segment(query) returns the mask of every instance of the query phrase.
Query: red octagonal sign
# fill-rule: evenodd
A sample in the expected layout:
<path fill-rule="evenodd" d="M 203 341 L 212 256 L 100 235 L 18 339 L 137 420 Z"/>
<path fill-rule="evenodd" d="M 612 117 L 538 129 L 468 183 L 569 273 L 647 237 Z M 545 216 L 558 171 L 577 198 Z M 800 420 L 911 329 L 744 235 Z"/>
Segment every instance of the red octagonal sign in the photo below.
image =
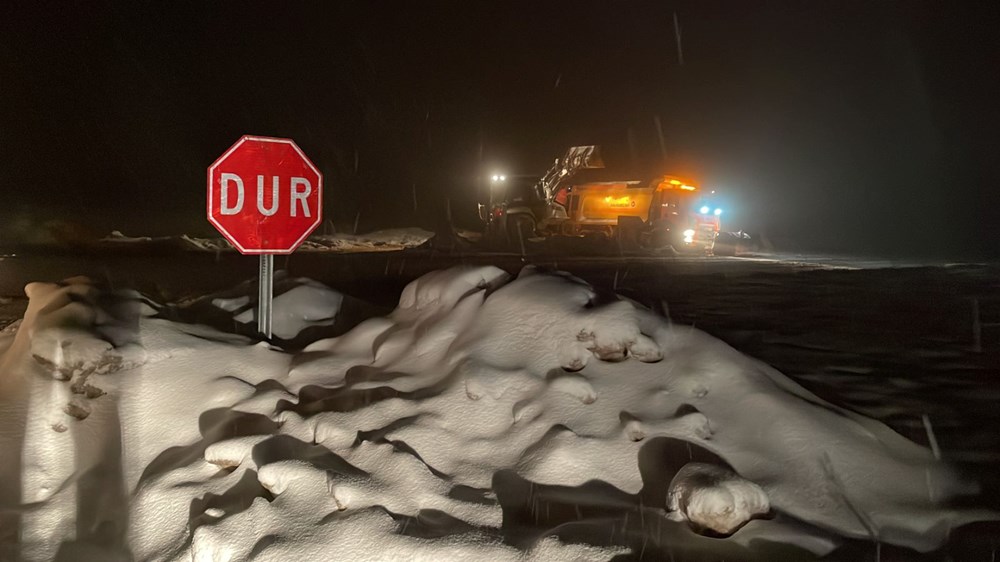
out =
<path fill-rule="evenodd" d="M 208 168 L 208 194 L 207 209 L 208 219 L 228 241 L 244 254 L 288 254 L 294 251 L 322 221 L 322 175 L 293 141 L 289 139 L 253 136 L 243 136 Z"/>

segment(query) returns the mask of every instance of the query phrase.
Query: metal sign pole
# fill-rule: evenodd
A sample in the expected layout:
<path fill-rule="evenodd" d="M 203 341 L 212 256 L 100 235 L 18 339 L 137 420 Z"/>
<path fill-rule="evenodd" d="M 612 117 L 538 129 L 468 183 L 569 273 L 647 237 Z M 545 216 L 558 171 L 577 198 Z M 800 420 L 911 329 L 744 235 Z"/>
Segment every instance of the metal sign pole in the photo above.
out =
<path fill-rule="evenodd" d="M 272 335 L 272 309 L 273 287 L 273 254 L 260 254 L 260 260 L 258 306 L 258 330 L 266 339 L 270 339 Z"/>

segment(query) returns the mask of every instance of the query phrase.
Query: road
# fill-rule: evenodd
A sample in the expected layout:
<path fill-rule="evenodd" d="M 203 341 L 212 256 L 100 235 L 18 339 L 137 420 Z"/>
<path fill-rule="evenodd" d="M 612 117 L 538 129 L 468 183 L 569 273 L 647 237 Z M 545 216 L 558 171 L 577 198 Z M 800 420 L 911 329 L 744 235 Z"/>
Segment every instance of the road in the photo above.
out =
<path fill-rule="evenodd" d="M 357 285 L 374 296 L 398 293 L 398 288 L 426 272 L 458 264 L 495 265 L 514 274 L 529 263 L 576 272 L 626 271 L 630 268 L 653 269 L 672 275 L 742 275 L 822 269 L 873 269 L 895 267 L 948 266 L 946 262 L 930 262 L 797 254 L 759 253 L 735 257 L 587 256 L 521 255 L 506 253 L 465 252 L 459 253 L 437 252 L 417 249 L 399 252 L 336 254 L 321 252 L 302 252 L 276 258 L 276 267 L 296 276 L 307 276 L 338 287 Z M 200 252 L 192 251 L 144 252 L 140 247 L 125 250 L 101 252 L 63 252 L 42 254 L 10 254 L 0 256 L 0 297 L 20 297 L 25 283 L 37 280 L 55 280 L 83 274 L 116 286 L 129 286 L 154 294 L 172 295 L 219 290 L 256 275 L 257 259 L 232 252 Z"/>

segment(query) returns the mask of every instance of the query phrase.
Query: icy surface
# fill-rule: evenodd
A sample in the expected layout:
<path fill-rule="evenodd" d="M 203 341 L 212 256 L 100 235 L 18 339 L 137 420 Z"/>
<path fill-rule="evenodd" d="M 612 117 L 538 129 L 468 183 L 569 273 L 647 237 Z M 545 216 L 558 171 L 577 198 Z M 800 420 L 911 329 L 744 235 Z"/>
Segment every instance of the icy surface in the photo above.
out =
<path fill-rule="evenodd" d="M 613 506 L 660 483 L 672 483 L 657 512 L 638 508 L 694 542 L 698 526 L 732 535 L 711 548 L 750 544 L 757 539 L 794 543 L 823 555 L 842 537 L 870 539 L 926 551 L 943 543 L 950 528 L 996 514 L 948 507 L 951 498 L 975 490 L 929 452 L 876 422 L 826 403 L 774 370 L 691 328 L 673 325 L 625 300 L 603 301 L 578 278 L 526 269 L 514 280 L 497 268 L 454 268 L 429 274 L 408 285 L 392 315 L 367 320 L 340 337 L 318 341 L 295 354 L 208 327 L 165 320 L 136 294 L 100 292 L 85 279 L 29 286 L 26 318 L 0 348 L 0 419 L 4 451 L 20 451 L 19 462 L 5 465 L 0 491 L 7 525 L 18 529 L 25 559 L 45 559 L 87 548 L 142 560 L 218 560 L 369 559 L 587 560 L 612 558 L 622 547 L 578 544 L 544 536 L 517 546 L 504 541 L 499 527 L 510 523 L 498 495 L 510 496 L 514 477 L 586 504 Z M 307 281 L 284 294 L 288 334 L 336 315 L 339 295 Z M 645 454 L 666 438 L 717 454 L 720 465 Z M 813 524 L 792 538 L 782 515 Z M 215 305 L 230 312 L 247 304 L 219 301 Z"/>

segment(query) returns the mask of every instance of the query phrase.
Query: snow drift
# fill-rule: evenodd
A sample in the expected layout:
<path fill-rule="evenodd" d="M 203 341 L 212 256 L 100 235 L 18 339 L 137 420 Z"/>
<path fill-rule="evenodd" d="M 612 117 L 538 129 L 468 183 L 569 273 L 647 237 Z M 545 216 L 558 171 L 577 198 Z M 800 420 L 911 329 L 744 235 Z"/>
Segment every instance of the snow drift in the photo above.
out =
<path fill-rule="evenodd" d="M 429 274 L 408 285 L 391 315 L 364 320 L 341 337 L 319 340 L 297 354 L 202 325 L 168 320 L 167 309 L 133 293 L 101 292 L 86 279 L 28 286 L 29 307 L 17 332 L 0 336 L 0 437 L 9 456 L 0 475 L 0 541 L 30 560 L 55 558 L 163 560 L 412 559 L 566 560 L 605 559 L 639 547 L 639 540 L 611 524 L 610 538 L 571 535 L 577 521 L 607 526 L 607 513 L 636 513 L 642 548 L 668 534 L 674 546 L 724 551 L 749 560 L 764 543 L 786 543 L 822 556 L 846 538 L 874 540 L 925 551 L 943 544 L 953 526 L 995 516 L 991 512 L 948 508 L 950 500 L 976 490 L 926 449 L 901 437 L 883 424 L 831 405 L 767 366 L 690 327 L 676 326 L 627 300 L 599 295 L 585 283 L 567 275 L 527 268 L 514 280 L 497 268 L 455 268 Z M 283 339 L 335 316 L 342 296 L 314 282 L 305 282 L 276 300 Z M 532 518 L 560 524 L 519 542 L 510 531 Z M 246 300 L 215 299 L 219 311 L 245 316 Z M 577 512 L 570 523 L 549 512 L 562 507 Z M 684 443 L 689 453 L 682 455 L 664 443 Z"/>

